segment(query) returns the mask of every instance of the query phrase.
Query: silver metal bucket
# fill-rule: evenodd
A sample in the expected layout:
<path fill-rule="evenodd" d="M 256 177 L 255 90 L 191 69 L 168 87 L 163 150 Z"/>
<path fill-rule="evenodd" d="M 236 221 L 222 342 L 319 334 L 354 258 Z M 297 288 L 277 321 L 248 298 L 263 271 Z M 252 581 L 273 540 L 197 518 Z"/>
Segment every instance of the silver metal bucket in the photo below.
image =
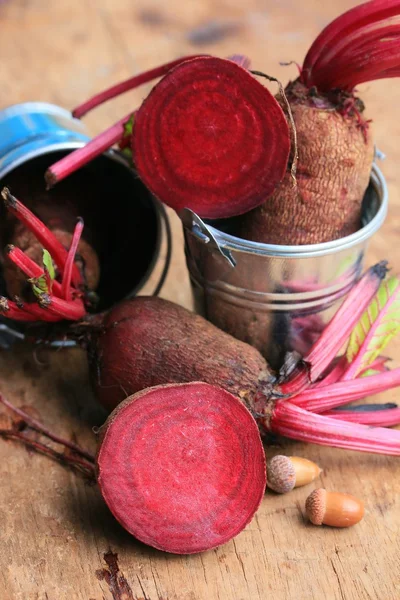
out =
<path fill-rule="evenodd" d="M 96 234 L 99 227 L 103 229 L 103 237 L 108 241 L 101 250 L 93 244 L 99 255 L 101 267 L 101 274 L 98 292 L 100 300 L 98 311 L 103 310 L 125 297 L 136 295 L 143 287 L 156 267 L 160 275 L 153 291 L 148 293 L 158 294 L 167 274 L 171 252 L 171 235 L 167 216 L 163 207 L 148 191 L 133 172 L 127 159 L 119 152 L 110 150 L 56 186 L 49 194 L 54 201 L 62 201 L 58 195 L 78 188 L 84 176 L 88 188 L 96 183 L 109 188 L 109 204 L 96 202 L 96 198 L 88 198 L 86 204 L 80 208 L 80 214 Z M 55 105 L 39 102 L 28 102 L 0 110 L 0 188 L 11 184 L 12 192 L 25 203 L 22 191 L 27 170 L 31 169 L 42 178 L 47 167 L 66 154 L 82 146 L 90 139 L 82 123 L 65 110 Z M 0 319 L 0 346 L 6 347 L 14 338 L 24 339 L 24 325 Z M 164 266 L 160 268 L 159 261 L 161 244 L 165 255 Z M 5 294 L 4 283 L 2 284 L 0 267 L 0 294 Z M 0 225 L 3 220 L 4 208 L 0 206 Z M 116 191 L 116 181 L 121 188 Z M 45 186 L 43 178 L 43 194 Z"/>
<path fill-rule="evenodd" d="M 368 189 L 363 200 L 362 215 L 362 226 L 356 233 L 335 241 L 313 245 L 289 246 L 257 243 L 235 237 L 229 233 L 232 223 L 225 221 L 223 230 L 219 228 L 222 222 L 205 222 L 190 210 L 185 209 L 181 215 L 184 229 L 186 258 L 191 280 L 197 311 L 220 328 L 258 348 L 272 366 L 279 367 L 287 351 L 296 351 L 303 354 L 309 349 L 337 308 L 341 298 L 347 293 L 362 272 L 365 252 L 370 238 L 381 227 L 387 212 L 388 196 L 385 181 L 378 167 L 374 164 Z"/>

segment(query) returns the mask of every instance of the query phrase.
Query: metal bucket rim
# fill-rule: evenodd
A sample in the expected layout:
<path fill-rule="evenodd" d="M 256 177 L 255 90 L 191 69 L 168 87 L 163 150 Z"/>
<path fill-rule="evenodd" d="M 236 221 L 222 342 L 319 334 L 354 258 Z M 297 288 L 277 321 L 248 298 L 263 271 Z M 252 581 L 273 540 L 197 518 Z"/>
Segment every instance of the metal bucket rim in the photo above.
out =
<path fill-rule="evenodd" d="M 388 192 L 385 179 L 381 171 L 375 163 L 373 163 L 370 180 L 377 192 L 380 201 L 380 205 L 374 217 L 364 226 L 354 233 L 339 239 L 317 244 L 301 245 L 286 245 L 266 244 L 242 239 L 221 231 L 207 223 L 207 227 L 213 235 L 220 246 L 229 249 L 245 253 L 267 256 L 274 256 L 284 258 L 309 258 L 338 252 L 352 247 L 368 239 L 380 228 L 384 221 L 387 213 L 388 205 Z"/>
<path fill-rule="evenodd" d="M 1 109 L 0 112 L 0 122 L 12 117 L 41 112 L 49 113 L 68 118 L 68 119 L 81 124 L 82 128 L 84 127 L 80 120 L 73 117 L 71 112 L 66 109 L 55 104 L 39 101 L 29 101 L 16 104 L 12 104 Z"/>

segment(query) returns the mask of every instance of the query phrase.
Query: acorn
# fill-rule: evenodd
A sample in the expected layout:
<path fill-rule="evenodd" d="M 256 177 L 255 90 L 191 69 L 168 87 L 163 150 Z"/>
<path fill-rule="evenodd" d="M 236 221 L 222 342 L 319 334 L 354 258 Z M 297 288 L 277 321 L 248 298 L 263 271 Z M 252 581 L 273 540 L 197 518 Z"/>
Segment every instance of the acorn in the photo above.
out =
<path fill-rule="evenodd" d="M 299 457 L 289 457 L 282 455 L 276 455 L 267 462 L 267 487 L 278 493 L 287 493 L 296 487 L 300 487 L 312 482 L 319 476 L 322 471 L 317 464 L 307 459 Z"/>
<path fill-rule="evenodd" d="M 362 501 L 348 494 L 333 492 L 329 492 L 322 488 L 313 491 L 307 498 L 305 507 L 307 516 L 313 525 L 319 525 L 323 524 L 335 527 L 349 527 L 361 521 L 364 515 L 364 505 Z"/>

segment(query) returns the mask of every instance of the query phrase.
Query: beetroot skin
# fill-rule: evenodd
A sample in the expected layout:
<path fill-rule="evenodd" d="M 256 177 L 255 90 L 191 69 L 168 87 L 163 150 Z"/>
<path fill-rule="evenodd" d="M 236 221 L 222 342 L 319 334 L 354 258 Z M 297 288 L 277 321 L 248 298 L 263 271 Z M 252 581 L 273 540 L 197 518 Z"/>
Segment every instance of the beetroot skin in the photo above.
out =
<path fill-rule="evenodd" d="M 101 441 L 97 457 L 98 481 L 102 495 L 111 511 L 124 528 L 146 544 L 171 553 L 188 554 L 204 551 L 223 544 L 239 533 L 252 519 L 262 499 L 266 484 L 266 470 L 264 453 L 256 423 L 249 412 L 236 397 L 222 389 L 203 383 L 159 386 L 145 390 L 125 400 L 110 416 L 101 431 Z"/>
<path fill-rule="evenodd" d="M 100 402 L 110 411 L 128 396 L 148 387 L 162 384 L 201 381 L 220 386 L 237 396 L 251 400 L 271 376 L 266 362 L 256 349 L 223 332 L 206 320 L 169 301 L 152 297 L 139 297 L 119 304 L 108 313 L 100 330 L 92 333 L 88 352 L 96 395 Z"/>

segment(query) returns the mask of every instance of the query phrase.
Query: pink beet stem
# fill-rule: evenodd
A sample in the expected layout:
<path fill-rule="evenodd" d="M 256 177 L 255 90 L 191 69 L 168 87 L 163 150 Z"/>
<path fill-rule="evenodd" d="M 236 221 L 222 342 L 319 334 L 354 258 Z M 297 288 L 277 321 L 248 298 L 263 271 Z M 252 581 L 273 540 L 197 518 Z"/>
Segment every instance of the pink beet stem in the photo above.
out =
<path fill-rule="evenodd" d="M 400 456 L 400 431 L 383 428 L 375 428 L 364 425 L 356 424 L 315 414 L 294 405 L 287 401 L 280 401 L 275 406 L 269 427 L 272 432 L 301 441 L 354 450 Z"/>
<path fill-rule="evenodd" d="M 369 412 L 345 411 L 336 412 L 332 411 L 323 412 L 323 415 L 332 418 L 345 421 L 352 422 L 373 426 L 386 427 L 394 426 L 400 424 L 400 408 L 391 408 Z"/>
<path fill-rule="evenodd" d="M 110 148 L 116 143 L 122 139 L 124 135 L 124 126 L 136 111 L 133 111 L 102 133 L 95 137 L 83 147 L 76 150 L 49 167 L 45 175 L 46 182 L 49 189 L 62 180 Z"/>
<path fill-rule="evenodd" d="M 324 412 L 331 409 L 384 391 L 400 385 L 400 368 L 384 372 L 378 374 L 359 378 L 348 381 L 342 381 L 329 385 L 325 387 L 313 386 L 303 391 L 295 397 L 290 400 L 292 404 L 299 406 L 307 410 L 319 413 Z"/>
<path fill-rule="evenodd" d="M 320 380 L 316 382 L 313 386 L 313 388 L 319 388 L 324 387 L 333 383 L 335 383 L 340 380 L 345 371 L 347 366 L 348 366 L 348 362 L 345 355 L 339 357 L 335 364 L 333 364 L 332 369 L 328 370 L 327 374 Z"/>
<path fill-rule="evenodd" d="M 382 261 L 369 269 L 352 289 L 337 312 L 322 333 L 319 339 L 312 347 L 308 354 L 303 357 L 302 365 L 296 369 L 291 379 L 280 386 L 283 394 L 294 395 L 305 389 L 311 383 L 315 382 L 333 360 L 339 351 L 376 293 L 387 272 L 386 262 Z"/>
<path fill-rule="evenodd" d="M 60 437 L 54 434 L 47 428 L 44 425 L 21 409 L 15 406 L 10 402 L 0 393 L 0 402 L 10 410 L 22 418 L 24 422 L 37 431 L 55 442 L 67 447 L 88 460 L 93 463 L 95 462 L 95 456 L 83 449 L 75 443 Z"/>
<path fill-rule="evenodd" d="M 70 248 L 69 250 L 62 281 L 61 297 L 68 301 L 71 299 L 71 283 L 72 271 L 77 250 L 78 246 L 82 233 L 84 225 L 83 219 L 79 218 L 75 228 Z"/>
<path fill-rule="evenodd" d="M 323 71 L 323 63 L 325 56 L 329 58 L 331 52 L 335 50 L 336 45 L 356 33 L 362 28 L 380 21 L 384 21 L 398 14 L 400 9 L 400 0 L 377 0 L 359 5 L 343 14 L 333 21 L 320 33 L 311 46 L 305 58 L 301 77 L 303 82 L 309 87 L 315 85 L 315 76 L 319 76 Z"/>
<path fill-rule="evenodd" d="M 7 254 L 8 258 L 30 278 L 37 279 L 44 275 L 43 269 L 20 249 L 10 244 L 7 248 Z M 61 295 L 61 284 L 56 281 L 52 281 L 52 289 L 53 293 L 59 296 Z"/>
<path fill-rule="evenodd" d="M 183 57 L 139 74 L 113 86 L 94 96 L 84 103 L 80 105 L 72 111 L 72 115 L 76 118 L 80 118 L 96 107 L 126 92 L 152 80 L 166 74 L 169 70 L 187 60 L 193 59 L 204 55 L 193 55 L 189 56 Z"/>
<path fill-rule="evenodd" d="M 51 255 L 61 273 L 63 273 L 68 254 L 64 247 L 53 234 L 33 213 L 11 194 L 8 188 L 3 188 L 1 194 L 6 206 L 7 210 L 12 214 L 31 231 L 42 245 Z M 74 265 L 72 280 L 76 286 L 82 284 L 82 280 L 81 275 L 76 265 Z"/>

